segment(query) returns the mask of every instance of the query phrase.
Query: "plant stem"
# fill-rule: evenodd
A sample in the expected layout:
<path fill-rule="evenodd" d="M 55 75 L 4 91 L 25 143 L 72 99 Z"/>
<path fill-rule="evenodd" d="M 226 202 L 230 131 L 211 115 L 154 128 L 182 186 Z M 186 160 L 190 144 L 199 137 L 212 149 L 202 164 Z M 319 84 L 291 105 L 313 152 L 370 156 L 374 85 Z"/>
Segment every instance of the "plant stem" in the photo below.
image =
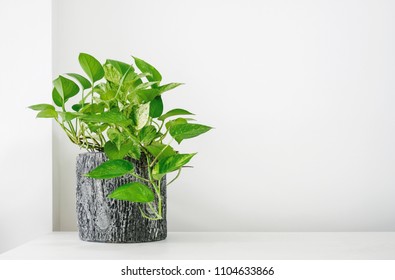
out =
<path fill-rule="evenodd" d="M 152 168 L 152 167 L 156 161 L 157 161 L 159 157 L 165 150 L 165 149 L 169 147 L 173 140 L 171 140 L 170 143 L 165 146 L 158 154 L 154 159 L 150 165 L 149 167 Z"/>
<path fill-rule="evenodd" d="M 147 179 L 140 176 L 135 173 L 131 172 L 130 174 L 135 177 L 146 182 L 150 182 L 151 181 Z"/>
<path fill-rule="evenodd" d="M 181 167 L 178 171 L 177 175 L 167 184 L 166 183 L 166 187 L 167 187 L 177 179 L 178 179 L 178 176 L 179 178 L 181 171 Z"/>
<path fill-rule="evenodd" d="M 148 174 L 149 180 L 156 194 L 158 201 L 158 210 L 156 213 L 156 214 L 158 218 L 162 218 L 162 200 L 160 188 L 160 182 L 161 178 L 158 182 L 158 185 L 156 185 L 154 178 L 153 180 L 152 171 L 150 165 L 151 165 L 150 160 L 148 154 L 146 154 L 147 164 Z"/>
<path fill-rule="evenodd" d="M 159 128 L 159 132 L 160 132 L 164 124 L 164 120 L 163 120 Z"/>

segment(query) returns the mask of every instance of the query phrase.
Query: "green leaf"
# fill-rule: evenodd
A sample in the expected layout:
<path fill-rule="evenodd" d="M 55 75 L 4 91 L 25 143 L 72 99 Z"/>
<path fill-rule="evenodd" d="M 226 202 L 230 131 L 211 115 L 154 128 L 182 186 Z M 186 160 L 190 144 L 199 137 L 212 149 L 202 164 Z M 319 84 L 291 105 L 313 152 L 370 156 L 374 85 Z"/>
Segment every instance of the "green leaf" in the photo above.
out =
<path fill-rule="evenodd" d="M 92 85 L 89 80 L 82 76 L 82 75 L 74 73 L 67 73 L 67 75 L 72 77 L 76 79 L 80 84 L 84 90 L 87 89 L 91 88 L 92 86 Z"/>
<path fill-rule="evenodd" d="M 165 114 L 159 117 L 158 119 L 161 120 L 165 120 L 165 119 L 173 116 L 182 115 L 194 115 L 194 114 L 186 110 L 177 108 L 169 111 Z"/>
<path fill-rule="evenodd" d="M 79 112 L 81 109 L 83 107 L 89 104 L 90 103 L 78 104 L 80 103 L 72 105 L 72 107 L 71 107 L 74 111 Z"/>
<path fill-rule="evenodd" d="M 122 176 L 130 172 L 134 169 L 134 167 L 132 163 L 128 161 L 120 159 L 115 159 L 117 160 L 109 160 L 103 163 L 85 175 L 87 177 L 98 179 L 108 179 L 117 177 Z"/>
<path fill-rule="evenodd" d="M 147 103 L 151 101 L 155 98 L 160 95 L 161 91 L 155 88 L 150 88 L 152 89 L 144 89 L 136 90 L 135 92 L 139 99 L 139 102 L 142 103 Z"/>
<path fill-rule="evenodd" d="M 59 76 L 58 78 L 53 81 L 53 84 L 60 96 L 64 101 L 65 102 L 70 98 L 76 95 L 80 90 L 80 89 L 76 83 L 71 80 L 66 78 L 62 76 Z"/>
<path fill-rule="evenodd" d="M 36 111 L 40 111 L 44 110 L 49 109 L 55 110 L 55 107 L 53 105 L 47 104 L 35 104 L 37 105 L 32 105 L 27 108 L 29 108 Z"/>
<path fill-rule="evenodd" d="M 189 162 L 196 153 L 192 153 L 194 154 L 177 154 L 164 158 L 160 159 L 156 165 L 155 165 L 152 173 L 155 179 L 159 179 L 165 175 L 167 173 L 172 172 L 177 170 Z"/>
<path fill-rule="evenodd" d="M 100 133 L 104 132 L 108 127 L 110 125 L 106 124 L 96 124 L 90 123 L 89 122 L 88 127 L 91 132 Z"/>
<path fill-rule="evenodd" d="M 182 124 L 186 124 L 188 121 L 184 118 L 177 118 L 177 119 L 169 121 L 165 124 L 166 128 L 169 129 L 175 125 Z"/>
<path fill-rule="evenodd" d="M 54 109 L 46 109 L 44 110 L 39 112 L 36 117 L 39 118 L 57 118 L 58 114 Z"/>
<path fill-rule="evenodd" d="M 202 134 L 212 129 L 211 127 L 199 124 L 192 124 L 186 123 L 184 124 L 179 124 L 172 126 L 171 126 L 169 131 L 171 136 L 180 144 L 182 140 L 192 138 Z"/>
<path fill-rule="evenodd" d="M 141 104 L 143 105 L 134 106 L 132 112 L 132 117 L 134 125 L 137 131 L 141 129 L 145 126 L 148 121 L 149 117 L 149 104 Z"/>
<path fill-rule="evenodd" d="M 159 160 L 173 155 L 177 153 L 176 152 L 172 147 L 158 142 L 154 142 L 147 146 L 146 145 L 146 149 L 155 157 L 158 157 L 158 161 Z"/>
<path fill-rule="evenodd" d="M 107 135 L 110 141 L 114 143 L 119 151 L 121 148 L 122 143 L 124 143 L 128 138 L 128 136 L 121 133 L 118 129 L 114 128 L 109 128 L 107 131 Z"/>
<path fill-rule="evenodd" d="M 150 109 L 149 113 L 150 117 L 155 118 L 160 117 L 163 112 L 163 102 L 161 96 L 156 96 L 150 103 Z"/>
<path fill-rule="evenodd" d="M 128 141 L 120 145 L 120 148 L 118 149 L 117 145 L 112 142 L 113 141 L 107 141 L 104 147 L 104 151 L 110 160 L 121 159 L 125 158 L 125 156 L 129 154 L 129 152 L 133 150 L 134 146 L 133 142 L 132 141 Z"/>
<path fill-rule="evenodd" d="M 127 118 L 122 113 L 113 111 L 102 112 L 104 113 L 95 114 L 83 115 L 79 118 L 86 122 L 101 123 L 116 124 L 114 125 L 126 126 L 130 124 L 131 122 L 132 121 Z"/>
<path fill-rule="evenodd" d="M 141 183 L 137 182 L 133 182 L 121 186 L 116 189 L 110 194 L 109 193 L 108 198 L 112 198 L 114 199 L 132 202 L 136 202 L 145 203 L 154 201 L 155 197 L 154 194 L 151 189 L 147 186 Z"/>
<path fill-rule="evenodd" d="M 91 104 L 88 104 L 81 109 L 80 111 L 83 113 L 91 113 L 89 114 L 103 113 L 105 108 L 105 103 L 95 103 Z"/>
<path fill-rule="evenodd" d="M 60 95 L 58 91 L 57 91 L 55 87 L 54 86 L 52 93 L 52 98 L 56 106 L 57 105 L 58 107 L 62 107 L 63 103 L 64 105 L 64 101 L 63 99 Z"/>
<path fill-rule="evenodd" d="M 139 144 L 134 144 L 131 150 L 129 150 L 128 155 L 129 156 L 137 160 L 139 160 L 141 156 L 141 151 L 140 146 L 137 145 Z"/>
<path fill-rule="evenodd" d="M 152 88 L 152 86 L 156 85 L 159 83 L 157 82 L 145 82 L 147 83 L 142 83 L 138 85 L 135 89 L 136 90 L 140 90 Z"/>
<path fill-rule="evenodd" d="M 84 53 L 80 53 L 79 57 L 78 57 L 80 65 L 91 81 L 93 83 L 103 78 L 104 76 L 104 71 L 102 66 L 98 60 L 92 56 L 88 54 Z"/>
<path fill-rule="evenodd" d="M 106 64 L 109 64 L 113 66 L 121 75 L 121 76 L 125 75 L 128 71 L 134 71 L 134 68 L 130 65 L 120 61 L 113 60 L 107 59 L 106 62 Z"/>
<path fill-rule="evenodd" d="M 158 87 L 154 86 L 158 83 L 156 82 L 150 82 L 152 83 L 147 83 L 139 85 L 136 90 L 135 92 L 139 98 L 140 102 L 144 103 L 152 101 L 157 97 L 163 93 L 176 87 L 183 84 L 179 83 L 173 83 Z M 150 86 L 152 86 L 152 88 L 147 88 L 149 89 L 145 88 Z"/>
<path fill-rule="evenodd" d="M 159 89 L 161 93 L 163 93 L 167 91 L 171 90 L 181 85 L 183 85 L 183 83 L 171 83 L 158 87 L 158 91 Z"/>
<path fill-rule="evenodd" d="M 117 129 L 113 128 L 109 128 L 107 131 L 107 135 L 108 137 L 111 141 L 115 141 L 115 139 L 119 138 L 121 134 Z"/>
<path fill-rule="evenodd" d="M 131 71 L 129 71 L 127 75 L 125 77 L 123 83 L 124 86 L 129 89 L 129 88 L 134 89 L 141 84 L 142 84 L 142 82 L 141 78 L 143 78 L 147 76 L 148 75 L 143 73 L 141 74 L 136 74 L 135 72 Z"/>
<path fill-rule="evenodd" d="M 106 90 L 106 91 L 100 94 L 100 98 L 105 101 L 113 100 L 116 95 L 116 91 L 114 90 Z"/>
<path fill-rule="evenodd" d="M 156 69 L 151 65 L 143 60 L 136 57 L 133 57 L 135 61 L 136 66 L 138 67 L 141 72 L 145 73 L 149 73 L 151 75 L 146 77 L 148 81 L 152 81 L 150 82 L 156 81 L 160 82 L 162 79 L 162 77 L 158 70 Z"/>
<path fill-rule="evenodd" d="M 139 134 L 139 138 L 140 142 L 144 145 L 148 145 L 149 144 L 155 139 L 157 135 L 157 131 L 156 129 L 153 125 L 149 125 L 142 128 Z"/>
<path fill-rule="evenodd" d="M 65 121 L 70 121 L 80 116 L 80 114 L 71 112 L 58 112 L 58 113 L 62 118 Z"/>
<path fill-rule="evenodd" d="M 104 64 L 103 68 L 105 73 L 105 79 L 110 82 L 114 83 L 118 85 L 119 84 L 122 77 L 122 75 L 113 65 L 109 64 Z"/>

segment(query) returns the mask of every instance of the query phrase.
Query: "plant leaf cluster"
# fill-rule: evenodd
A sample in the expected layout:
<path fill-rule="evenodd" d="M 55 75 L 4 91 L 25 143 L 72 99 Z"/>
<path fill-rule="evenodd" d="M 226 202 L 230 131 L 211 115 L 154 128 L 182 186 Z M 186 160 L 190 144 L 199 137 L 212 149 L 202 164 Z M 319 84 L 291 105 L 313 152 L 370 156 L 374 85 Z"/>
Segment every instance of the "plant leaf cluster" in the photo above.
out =
<path fill-rule="evenodd" d="M 129 183 L 119 187 L 107 197 L 108 198 L 141 203 L 148 203 L 152 214 L 145 213 L 140 207 L 141 214 L 148 219 L 162 219 L 160 193 L 162 177 L 171 172 L 178 172 L 174 179 L 178 178 L 182 168 L 191 160 L 195 153 L 185 154 L 179 153 L 171 144 L 174 139 L 179 145 L 183 140 L 196 137 L 210 130 L 210 126 L 194 123 L 193 119 L 187 117 L 195 114 L 183 109 L 177 108 L 164 113 L 163 94 L 179 87 L 183 83 L 174 83 L 162 84 L 162 75 L 154 66 L 137 57 L 133 57 L 134 64 L 108 59 L 102 64 L 90 54 L 82 53 L 77 57 L 85 76 L 78 73 L 68 73 L 60 76 L 53 80 L 52 100 L 54 105 L 50 104 L 38 104 L 28 107 L 37 112 L 37 118 L 51 118 L 55 120 L 73 143 L 89 151 L 103 151 L 107 156 L 109 160 L 89 172 L 85 176 L 96 179 L 109 179 L 130 174 L 136 177 L 140 182 Z M 143 156 L 148 166 L 148 177 L 144 178 L 135 173 L 133 164 L 128 159 L 142 160 Z M 166 142 L 170 137 L 170 143 Z"/>

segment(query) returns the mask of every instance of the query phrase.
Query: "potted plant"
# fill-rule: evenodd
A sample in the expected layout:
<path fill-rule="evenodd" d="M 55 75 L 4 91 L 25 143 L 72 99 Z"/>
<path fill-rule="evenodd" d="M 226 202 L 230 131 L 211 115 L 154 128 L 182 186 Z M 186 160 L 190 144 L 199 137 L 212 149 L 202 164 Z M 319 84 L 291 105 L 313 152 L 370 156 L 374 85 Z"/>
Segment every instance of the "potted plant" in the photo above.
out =
<path fill-rule="evenodd" d="M 195 153 L 181 153 L 172 148 L 173 140 L 179 144 L 186 139 L 195 137 L 209 131 L 211 127 L 195 123 L 191 112 L 179 108 L 163 113 L 162 94 L 178 87 L 180 83 L 161 84 L 162 76 L 151 64 L 133 56 L 135 65 L 109 59 L 102 64 L 90 54 L 80 53 L 78 60 L 87 77 L 74 73 L 62 74 L 53 81 L 52 97 L 54 105 L 48 104 L 33 105 L 28 108 L 38 111 L 37 118 L 52 118 L 58 123 L 72 142 L 88 152 L 78 154 L 76 167 L 77 173 L 77 186 L 76 191 L 79 234 L 81 240 L 103 242 L 145 242 L 165 239 L 167 235 L 166 212 L 166 188 L 179 177 L 183 167 L 194 157 Z M 166 180 L 169 173 L 176 174 L 172 180 Z"/>

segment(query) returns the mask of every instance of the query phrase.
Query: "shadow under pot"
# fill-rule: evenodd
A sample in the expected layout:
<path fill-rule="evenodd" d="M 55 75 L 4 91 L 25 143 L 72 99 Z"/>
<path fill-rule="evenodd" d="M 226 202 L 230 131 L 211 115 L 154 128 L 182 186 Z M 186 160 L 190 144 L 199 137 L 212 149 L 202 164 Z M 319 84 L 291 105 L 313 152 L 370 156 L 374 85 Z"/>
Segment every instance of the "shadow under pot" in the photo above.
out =
<path fill-rule="evenodd" d="M 115 243 L 133 243 L 157 241 L 165 239 L 167 235 L 166 206 L 166 188 L 162 187 L 160 192 L 162 200 L 162 219 L 158 220 L 152 220 L 142 217 L 139 207 L 140 206 L 145 213 L 151 213 L 150 209 L 146 203 L 137 203 L 106 198 L 119 186 L 133 182 L 138 182 L 145 183 L 131 175 L 126 175 L 121 177 L 110 179 L 94 179 L 84 176 L 84 175 L 103 163 L 108 160 L 105 154 L 101 152 L 90 152 L 78 154 L 76 167 L 77 175 L 76 202 L 76 206 L 78 221 L 79 236 L 81 240 L 85 241 Z M 139 177 L 148 178 L 147 160 L 142 155 L 141 160 L 127 159 L 135 166 L 134 171 Z M 166 177 L 163 177 L 160 186 L 166 186 Z M 152 185 L 148 186 L 152 189 Z M 155 203 L 157 205 L 157 197 Z"/>

